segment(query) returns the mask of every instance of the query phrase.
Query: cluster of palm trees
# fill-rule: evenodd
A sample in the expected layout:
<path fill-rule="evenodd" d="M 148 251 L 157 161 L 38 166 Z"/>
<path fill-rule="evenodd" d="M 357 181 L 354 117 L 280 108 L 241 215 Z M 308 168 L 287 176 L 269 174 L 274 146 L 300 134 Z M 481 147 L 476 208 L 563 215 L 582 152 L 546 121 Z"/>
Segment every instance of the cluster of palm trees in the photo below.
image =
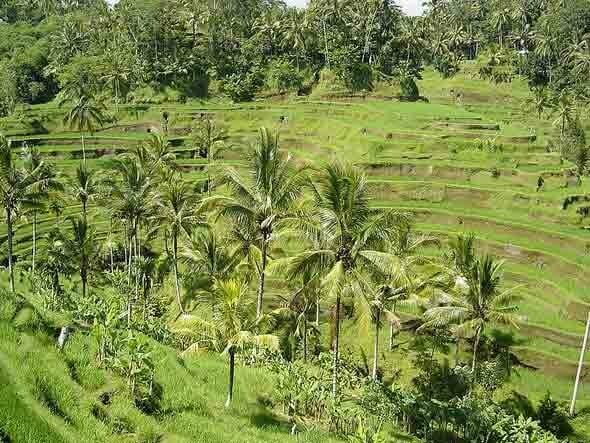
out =
<path fill-rule="evenodd" d="M 488 257 L 476 257 L 472 239 L 459 238 L 450 267 L 427 257 L 421 252 L 437 239 L 416 235 L 411 228 L 411 215 L 391 209 L 373 208 L 365 174 L 358 167 L 334 162 L 316 170 L 303 165 L 279 148 L 279 136 L 263 128 L 249 157 L 246 172 L 229 168 L 207 185 L 207 192 L 187 181 L 178 170 L 166 136 L 155 133 L 131 152 L 115 159 L 110 176 L 89 167 L 83 158 L 74 176 L 63 181 L 34 148 L 26 148 L 22 167 L 14 158 L 9 140 L 0 137 L 0 196 L 7 226 L 8 258 L 11 291 L 15 291 L 13 271 L 13 231 L 17 214 L 31 210 L 35 226 L 37 214 L 62 192 L 79 205 L 82 214 L 71 217 L 71 233 L 64 233 L 59 225 L 48 234 L 41 251 L 43 262 L 34 267 L 38 247 L 34 228 L 31 272 L 48 278 L 53 306 L 59 306 L 60 278 L 78 274 L 83 300 L 102 273 L 125 272 L 131 289 L 127 293 L 127 326 L 134 327 L 133 309 L 147 293 L 154 275 L 153 259 L 161 255 L 171 271 L 177 308 L 173 329 L 181 336 L 187 335 L 195 346 L 205 346 L 228 354 L 230 369 L 228 406 L 233 394 L 235 354 L 246 345 L 278 347 L 277 327 L 286 325 L 296 343 L 291 354 L 294 359 L 299 342 L 303 343 L 303 360 L 308 360 L 308 336 L 318 333 L 325 306 L 329 306 L 332 320 L 332 394 L 338 396 L 339 354 L 343 316 L 357 316 L 358 325 L 374 325 L 373 377 L 377 379 L 380 332 L 384 323 L 390 325 L 390 348 L 401 321 L 395 309 L 403 304 L 416 304 L 422 314 L 424 328 L 450 326 L 458 337 L 473 337 L 473 371 L 481 337 L 489 323 L 515 323 L 513 294 L 501 290 L 501 264 Z M 289 297 L 268 299 L 268 276 L 286 278 L 295 289 Z M 101 246 L 92 212 L 104 213 L 109 219 L 109 236 Z M 283 252 L 294 244 L 294 253 Z"/>

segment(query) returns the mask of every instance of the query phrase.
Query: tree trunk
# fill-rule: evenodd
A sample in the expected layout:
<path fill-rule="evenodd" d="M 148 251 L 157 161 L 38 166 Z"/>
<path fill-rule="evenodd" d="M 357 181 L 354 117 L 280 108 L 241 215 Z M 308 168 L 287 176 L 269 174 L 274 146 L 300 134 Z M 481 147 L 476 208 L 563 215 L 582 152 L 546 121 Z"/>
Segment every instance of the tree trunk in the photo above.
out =
<path fill-rule="evenodd" d="M 326 24 L 324 19 L 323 21 L 323 30 L 324 36 L 326 57 L 326 61 L 328 69 L 330 69 L 330 61 L 327 36 Z"/>
<path fill-rule="evenodd" d="M 31 271 L 33 275 L 33 279 L 34 277 L 35 272 L 36 250 L 36 237 L 37 217 L 37 213 L 35 210 L 33 213 L 32 240 L 32 267 Z"/>
<path fill-rule="evenodd" d="M 319 292 L 318 295 L 316 297 L 316 307 L 315 320 L 316 326 L 318 326 L 319 328 L 320 322 L 320 297 Z"/>
<path fill-rule="evenodd" d="M 177 301 L 181 314 L 185 314 L 182 304 L 179 282 L 178 268 L 177 253 L 177 236 L 174 232 L 172 235 L 173 247 L 174 274 L 175 282 L 175 286 Z"/>
<path fill-rule="evenodd" d="M 459 362 L 460 346 L 460 338 L 457 338 L 455 350 L 455 366 L 457 366 Z"/>
<path fill-rule="evenodd" d="M 476 366 L 477 360 L 477 353 L 481 336 L 482 331 L 483 332 L 481 328 L 478 328 L 475 339 L 473 351 L 472 366 L 472 373 L 476 374 L 475 373 Z"/>
<path fill-rule="evenodd" d="M 86 163 L 85 146 L 84 134 L 82 134 L 81 137 L 82 146 L 83 158 L 84 166 Z"/>
<path fill-rule="evenodd" d="M 333 354 L 332 382 L 332 396 L 335 400 L 337 396 L 338 382 L 339 358 L 340 315 L 340 309 L 341 297 L 339 293 L 336 300 L 335 325 L 335 332 Z"/>
<path fill-rule="evenodd" d="M 234 374 L 235 368 L 235 352 L 233 348 L 230 348 L 228 352 L 229 360 L 229 373 L 228 392 L 227 399 L 225 405 L 227 409 L 230 405 L 233 398 Z"/>
<path fill-rule="evenodd" d="M 380 318 L 381 314 L 380 310 L 377 311 L 375 322 L 375 327 L 374 348 L 373 365 L 372 378 L 375 382 L 377 380 L 378 360 L 379 344 L 380 322 Z"/>
<path fill-rule="evenodd" d="M 590 312 L 589 312 L 581 352 L 575 381 L 573 394 L 569 412 L 572 417 L 574 416 L 575 412 L 575 406 L 577 398 L 579 384 L 582 372 L 583 365 L 584 361 L 584 357 L 590 333 Z"/>
<path fill-rule="evenodd" d="M 304 316 L 303 321 L 303 354 L 304 362 L 307 362 L 307 349 L 308 345 L 307 340 L 307 318 L 308 317 Z"/>
<path fill-rule="evenodd" d="M 8 256 L 9 274 L 10 286 L 11 292 L 15 292 L 14 276 L 13 261 L 13 241 L 12 218 L 12 214 L 11 210 L 6 210 L 7 218 L 7 229 L 8 251 Z"/>
<path fill-rule="evenodd" d="M 265 234 L 263 234 L 262 245 L 262 260 L 261 269 L 259 277 L 259 285 L 257 297 L 257 319 L 261 318 L 263 311 L 263 301 L 265 286 L 265 274 L 267 259 L 267 249 L 269 240 L 267 239 Z"/>
<path fill-rule="evenodd" d="M 60 334 L 58 338 L 58 350 L 62 350 L 69 336 L 69 327 L 64 325 L 61 329 Z"/>

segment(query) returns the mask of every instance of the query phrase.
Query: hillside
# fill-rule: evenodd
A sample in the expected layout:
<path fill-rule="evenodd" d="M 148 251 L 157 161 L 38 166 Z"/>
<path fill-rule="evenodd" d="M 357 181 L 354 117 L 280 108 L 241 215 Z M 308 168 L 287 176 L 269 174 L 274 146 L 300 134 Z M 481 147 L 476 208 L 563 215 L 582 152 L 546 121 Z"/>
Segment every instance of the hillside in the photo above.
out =
<path fill-rule="evenodd" d="M 590 194 L 590 185 L 584 179 L 580 186 L 569 187 L 563 171 L 574 167 L 546 148 L 555 130 L 550 120 L 539 119 L 522 105 L 529 93 L 521 81 L 495 86 L 464 73 L 444 81 L 436 73 L 427 72 L 418 87 L 429 103 L 404 103 L 383 98 L 389 91 L 375 91 L 374 96 L 339 99 L 280 97 L 240 105 L 207 101 L 182 104 L 124 105 L 116 112 L 117 122 L 85 137 L 85 156 L 91 168 L 109 172 L 114 157 L 129 152 L 149 135 L 148 130 L 161 130 L 163 113 L 167 113 L 168 130 L 178 166 L 193 185 L 206 179 L 205 160 L 193 157 L 189 134 L 193 121 L 205 115 L 226 126 L 231 148 L 215 164 L 244 169 L 246 148 L 255 141 L 258 128 L 264 126 L 278 130 L 281 146 L 301 163 L 316 167 L 332 160 L 351 161 L 367 172 L 373 207 L 398 209 L 414 214 L 415 230 L 446 240 L 459 233 L 475 233 L 479 248 L 506 260 L 506 287 L 518 286 L 520 313 L 527 318 L 523 326 L 511 333 L 512 352 L 517 362 L 509 383 L 496 393 L 497 400 L 522 396 L 533 404 L 541 400 L 547 391 L 563 403 L 569 399 L 590 298 L 585 289 L 590 282 L 586 272 L 590 234 L 578 209 L 586 206 L 574 197 Z M 124 381 L 97 367 L 92 357 L 94 344 L 83 330 L 75 333 L 61 354 L 52 342 L 59 329 L 32 330 L 8 324 L 4 316 L 0 342 L 0 374 L 4 391 L 0 397 L 0 428 L 16 442 L 73 441 L 83 438 L 99 441 L 181 442 L 186 441 L 285 441 L 290 430 L 287 421 L 265 407 L 265 397 L 272 389 L 271 374 L 265 369 L 238 367 L 236 402 L 228 412 L 223 409 L 226 370 L 225 360 L 211 353 L 181 359 L 177 351 L 154 342 L 155 380 L 161 392 L 158 415 L 151 416 L 138 412 L 121 393 Z M 17 151 L 22 144 L 33 145 L 64 174 L 71 175 L 82 156 L 79 134 L 62 129 L 60 118 L 63 111 L 52 104 L 27 108 L 16 118 L 1 119 L 0 126 Z M 383 331 L 382 348 L 384 376 L 401 369 L 401 380 L 409 380 L 416 371 L 409 362 L 415 350 L 403 344 L 392 353 L 387 348 L 387 332 Z M 22 221 L 15 232 L 15 250 L 19 265 L 30 260 L 32 225 Z M 281 277 L 269 277 L 267 305 L 277 306 L 289 290 Z M 360 345 L 371 356 L 371 339 L 358 336 L 351 325 L 341 344 L 356 354 Z M 111 224 L 100 206 L 91 206 L 89 210 L 100 240 L 108 237 Z M 578 409 L 590 409 L 590 382 L 588 370 L 583 376 Z M 40 240 L 55 226 L 55 218 L 48 214 L 38 218 L 37 235 Z M 269 254 L 276 259 L 298 249 L 291 241 Z M 327 435 L 306 433 L 296 441 L 329 441 Z M 81 211 L 80 206 L 69 204 L 63 209 L 62 220 Z M 587 428 L 586 414 L 574 422 L 581 437 Z M 426 250 L 431 257 L 440 256 L 440 247 Z M 398 341 L 407 343 L 412 335 L 403 332 Z M 537 189 L 539 177 L 544 177 L 543 189 Z M 408 309 L 408 319 L 417 314 Z M 195 304 L 187 298 L 189 309 Z"/>

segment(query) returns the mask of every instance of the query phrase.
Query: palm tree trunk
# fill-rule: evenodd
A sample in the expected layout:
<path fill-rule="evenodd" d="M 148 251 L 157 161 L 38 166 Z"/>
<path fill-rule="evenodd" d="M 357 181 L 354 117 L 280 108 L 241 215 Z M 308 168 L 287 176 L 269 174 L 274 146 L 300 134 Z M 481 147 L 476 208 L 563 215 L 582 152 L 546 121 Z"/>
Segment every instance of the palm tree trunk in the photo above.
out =
<path fill-rule="evenodd" d="M 180 290 L 179 281 L 178 269 L 177 252 L 177 236 L 174 232 L 172 235 L 173 245 L 173 252 L 174 270 L 175 286 L 177 301 L 181 314 L 184 314 L 185 312 L 182 305 Z"/>
<path fill-rule="evenodd" d="M 10 286 L 11 292 L 15 292 L 14 276 L 13 263 L 13 241 L 12 218 L 12 214 L 11 210 L 6 210 L 7 218 L 7 229 L 8 251 L 8 258 L 9 272 Z"/>
<path fill-rule="evenodd" d="M 318 295 L 316 297 L 316 307 L 315 320 L 316 326 L 320 327 L 319 326 L 320 322 L 320 297 L 319 292 Z"/>
<path fill-rule="evenodd" d="M 36 237 L 37 217 L 37 213 L 35 210 L 33 213 L 32 240 L 32 273 L 34 278 L 35 271 L 36 249 Z"/>
<path fill-rule="evenodd" d="M 461 342 L 460 338 L 457 338 L 455 349 L 455 366 L 457 366 L 459 362 L 460 346 L 460 342 Z"/>
<path fill-rule="evenodd" d="M 379 309 L 376 314 L 375 329 L 374 348 L 373 365 L 372 378 L 375 382 L 377 380 L 378 360 L 379 341 L 380 327 L 380 319 L 381 313 Z"/>
<path fill-rule="evenodd" d="M 268 241 L 265 234 L 263 234 L 262 243 L 262 261 L 261 270 L 259 278 L 259 285 L 257 297 L 257 318 L 261 318 L 263 311 L 263 301 L 265 286 L 265 273 L 267 261 L 267 253 Z"/>
<path fill-rule="evenodd" d="M 336 298 L 335 327 L 335 335 L 333 352 L 332 383 L 332 396 L 335 400 L 337 396 L 338 382 L 339 360 L 340 317 L 340 311 L 341 297 L 339 293 Z"/>
<path fill-rule="evenodd" d="M 308 345 L 307 340 L 307 318 L 304 314 L 303 323 L 303 354 L 304 362 L 307 362 L 307 354 L 308 348 L 307 350 Z"/>
<path fill-rule="evenodd" d="M 392 322 L 390 322 L 389 329 L 389 350 L 392 351 L 393 351 L 394 347 L 394 326 Z"/>
<path fill-rule="evenodd" d="M 328 45 L 327 34 L 325 19 L 323 21 L 323 30 L 325 46 L 325 50 L 326 54 L 325 54 L 327 66 L 329 70 L 330 68 L 330 61 Z"/>
<path fill-rule="evenodd" d="M 229 363 L 229 373 L 228 392 L 227 399 L 225 405 L 227 409 L 230 405 L 233 398 L 234 374 L 235 370 L 235 352 L 233 348 L 228 349 Z"/>
<path fill-rule="evenodd" d="M 482 328 L 478 328 L 476 334 L 473 350 L 472 367 L 472 373 L 476 374 L 475 373 L 476 366 L 477 360 L 477 353 L 481 336 L 482 330 Z"/>
<path fill-rule="evenodd" d="M 85 165 L 86 163 L 85 147 L 85 143 L 84 134 L 81 135 L 82 148 L 83 156 L 83 161 Z"/>

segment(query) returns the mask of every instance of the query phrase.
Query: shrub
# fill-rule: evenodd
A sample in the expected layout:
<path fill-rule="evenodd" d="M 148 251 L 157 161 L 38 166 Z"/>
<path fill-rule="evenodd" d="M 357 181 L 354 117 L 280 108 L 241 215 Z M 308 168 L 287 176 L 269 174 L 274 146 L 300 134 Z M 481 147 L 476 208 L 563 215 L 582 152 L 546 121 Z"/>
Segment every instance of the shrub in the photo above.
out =
<path fill-rule="evenodd" d="M 256 93 L 260 88 L 262 84 L 262 76 L 259 70 L 256 70 L 245 73 L 236 73 L 229 76 L 224 80 L 223 87 L 224 92 L 235 102 L 245 102 L 252 101 Z"/>
<path fill-rule="evenodd" d="M 303 76 L 287 59 L 278 59 L 271 63 L 268 69 L 267 76 L 267 83 L 270 88 L 275 90 L 279 93 L 283 93 L 289 90 L 299 90 L 303 84 Z"/>
<path fill-rule="evenodd" d="M 539 405 L 536 417 L 539 423 L 540 427 L 558 437 L 564 437 L 574 432 L 568 421 L 565 409 L 553 400 L 549 391 Z"/>

